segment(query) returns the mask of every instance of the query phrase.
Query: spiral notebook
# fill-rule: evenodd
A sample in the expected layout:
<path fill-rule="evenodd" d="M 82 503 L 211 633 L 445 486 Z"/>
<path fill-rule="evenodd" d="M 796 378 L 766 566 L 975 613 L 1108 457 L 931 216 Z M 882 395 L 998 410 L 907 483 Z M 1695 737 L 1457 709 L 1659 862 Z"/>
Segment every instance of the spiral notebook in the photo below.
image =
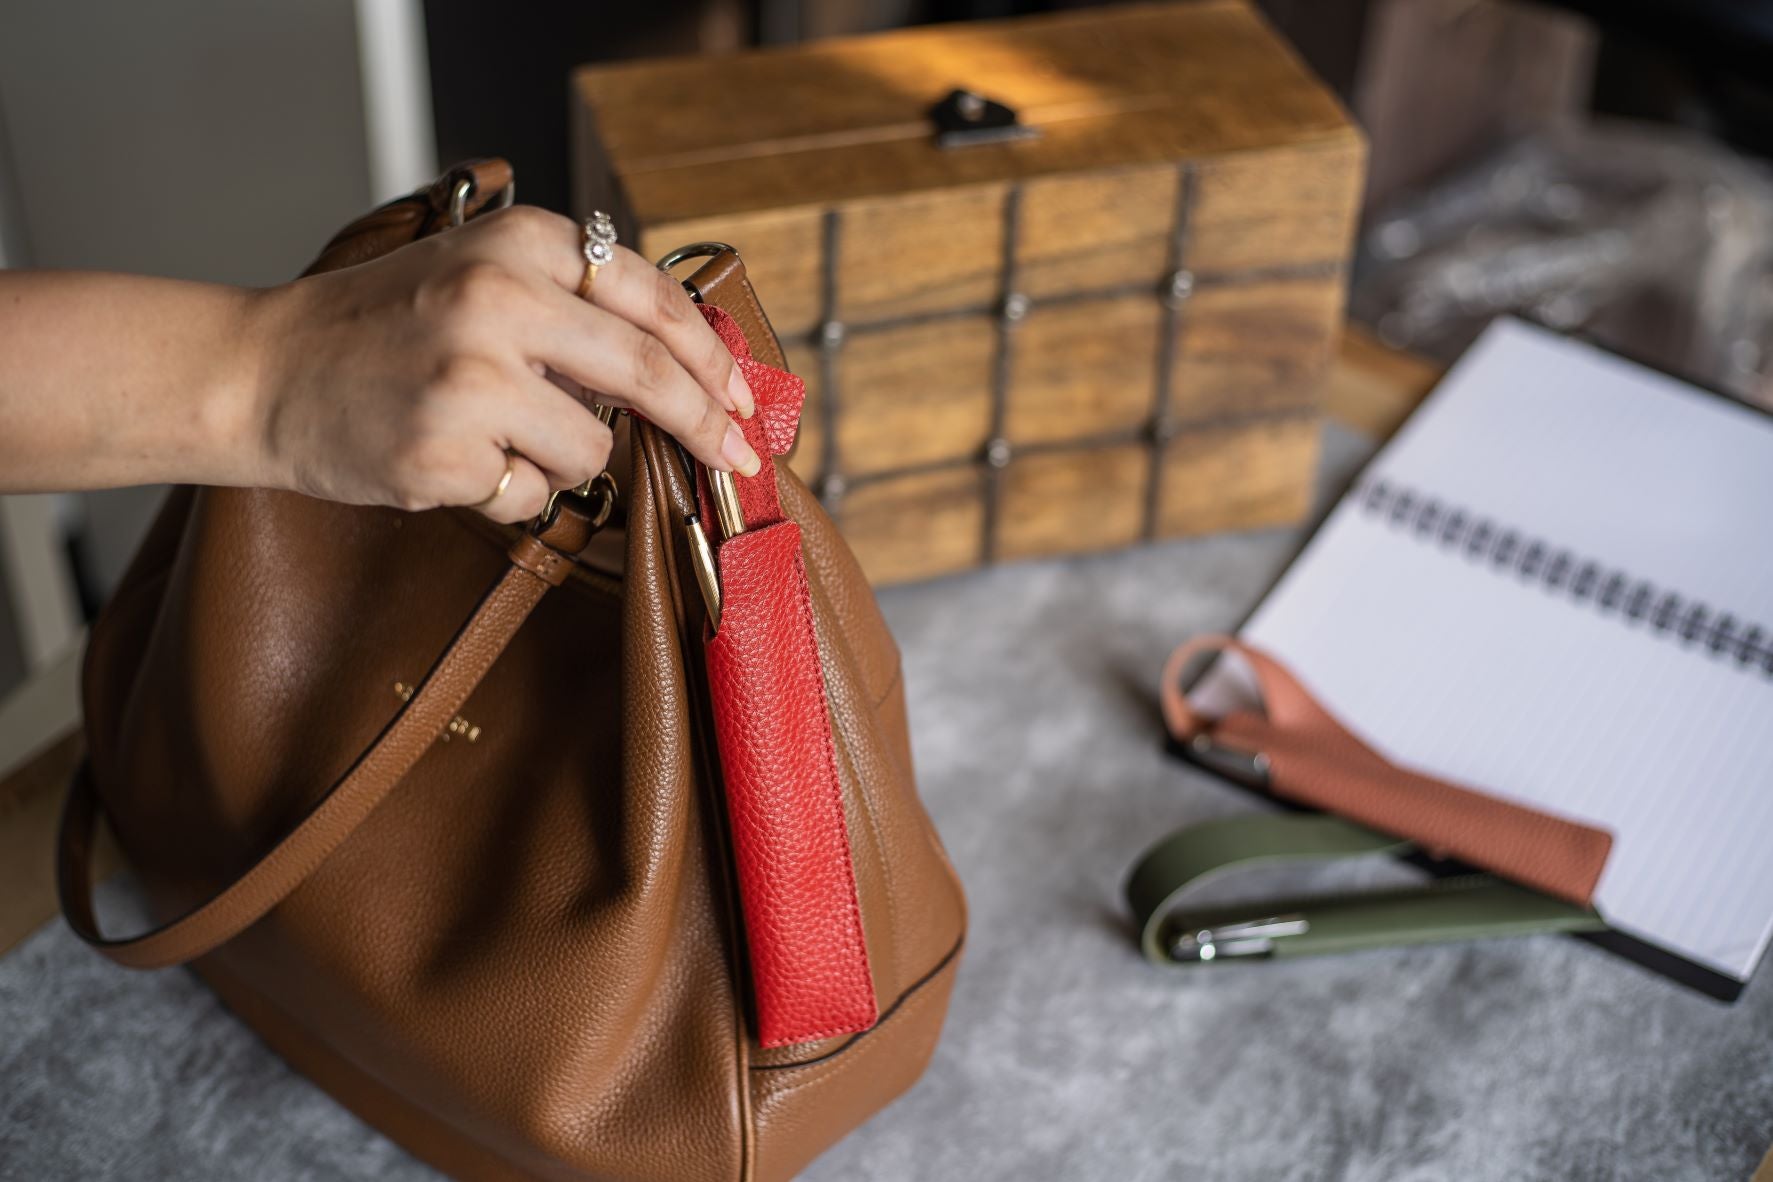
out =
<path fill-rule="evenodd" d="M 1615 842 L 1594 899 L 1607 922 L 1652 963 L 1723 997 L 1738 993 L 1773 935 L 1773 417 L 1521 321 L 1500 320 L 1485 333 L 1356 482 L 1239 634 L 1282 660 L 1349 728 L 1395 762 L 1612 831 Z M 1221 661 L 1195 693 L 1208 704 L 1247 695 L 1236 667 Z"/>

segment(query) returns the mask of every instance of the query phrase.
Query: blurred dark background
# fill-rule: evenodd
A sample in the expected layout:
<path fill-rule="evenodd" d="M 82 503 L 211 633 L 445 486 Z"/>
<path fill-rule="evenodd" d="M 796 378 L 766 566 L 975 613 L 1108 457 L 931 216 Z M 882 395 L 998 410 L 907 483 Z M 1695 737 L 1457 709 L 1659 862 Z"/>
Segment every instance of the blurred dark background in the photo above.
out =
<path fill-rule="evenodd" d="M 1762 157 L 1773 151 L 1773 6 L 1769 0 L 1506 0 L 1257 0 L 1258 5 L 1359 117 L 1374 141 L 1370 207 L 1533 122 L 1586 110 L 1685 125 Z M 567 90 L 570 68 L 583 62 L 723 50 L 943 21 L 974 20 L 1094 6 L 1057 0 L 749 0 L 618 6 L 539 0 L 493 6 L 452 0 L 425 0 L 439 159 L 499 152 L 516 162 L 526 200 L 563 209 L 567 206 Z"/>

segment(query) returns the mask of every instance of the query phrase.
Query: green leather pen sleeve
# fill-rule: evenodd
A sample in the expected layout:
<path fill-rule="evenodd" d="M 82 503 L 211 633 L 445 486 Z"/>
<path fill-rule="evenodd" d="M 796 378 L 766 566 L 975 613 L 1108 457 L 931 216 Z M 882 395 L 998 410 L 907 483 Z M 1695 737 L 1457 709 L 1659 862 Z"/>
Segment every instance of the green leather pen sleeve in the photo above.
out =
<path fill-rule="evenodd" d="M 1231 955 L 1296 956 L 1378 947 L 1552 931 L 1599 930 L 1606 925 L 1596 913 L 1484 874 L 1434 880 L 1419 887 L 1274 900 L 1231 908 L 1187 908 L 1184 895 L 1207 880 L 1264 865 L 1408 853 L 1413 845 L 1327 814 L 1280 814 L 1259 813 L 1207 822 L 1176 831 L 1149 849 L 1134 867 L 1125 887 L 1145 957 L 1158 964 L 1200 963 Z"/>

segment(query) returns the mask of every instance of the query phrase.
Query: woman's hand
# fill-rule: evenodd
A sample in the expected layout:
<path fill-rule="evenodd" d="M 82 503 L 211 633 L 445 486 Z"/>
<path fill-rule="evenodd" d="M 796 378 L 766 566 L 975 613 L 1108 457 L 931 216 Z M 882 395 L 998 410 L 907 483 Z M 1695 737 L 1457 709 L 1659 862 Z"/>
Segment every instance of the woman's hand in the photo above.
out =
<path fill-rule="evenodd" d="M 589 303 L 575 295 L 585 267 L 577 224 L 539 209 L 514 206 L 356 267 L 306 278 L 259 294 L 247 318 L 260 362 L 255 414 L 264 483 L 335 500 L 423 509 L 446 505 L 477 505 L 497 521 L 519 521 L 538 515 L 550 490 L 575 486 L 604 470 L 612 438 L 588 407 L 594 401 L 632 408 L 679 438 L 698 459 L 716 468 L 754 475 L 760 462 L 727 413 L 751 414 L 753 399 L 731 358 L 680 285 L 623 247 L 597 274 Z M 510 463 L 512 474 L 503 493 L 492 497 Z"/>
<path fill-rule="evenodd" d="M 679 285 L 624 248 L 599 271 L 589 303 L 575 295 L 586 268 L 577 225 L 535 208 L 513 207 L 360 265 L 260 291 L 123 275 L 0 271 L 0 491 L 42 491 L 167 482 L 284 488 L 342 501 L 421 509 L 447 505 L 476 506 L 496 520 L 516 522 L 540 513 L 549 490 L 576 486 L 604 469 L 612 438 L 588 407 L 594 401 L 632 408 L 681 439 L 697 458 L 716 468 L 754 474 L 760 463 L 727 412 L 750 415 L 755 405 L 730 356 Z"/>

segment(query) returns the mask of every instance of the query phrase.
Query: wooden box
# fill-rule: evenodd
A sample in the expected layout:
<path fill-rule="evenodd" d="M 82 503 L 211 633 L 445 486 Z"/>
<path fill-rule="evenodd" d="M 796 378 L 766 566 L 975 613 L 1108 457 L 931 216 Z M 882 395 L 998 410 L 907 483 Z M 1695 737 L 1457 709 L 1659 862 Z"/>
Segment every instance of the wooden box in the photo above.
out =
<path fill-rule="evenodd" d="M 577 210 L 610 209 L 629 241 L 650 257 L 694 240 L 719 239 L 739 248 L 810 398 L 792 465 L 820 494 L 876 582 L 921 578 L 996 560 L 1104 549 L 1148 538 L 1295 522 L 1310 510 L 1322 390 L 1338 327 L 1365 149 L 1346 114 L 1250 7 L 1235 0 L 1097 9 L 1006 21 L 946 25 L 732 55 L 583 68 L 574 81 Z M 1014 108 L 1033 137 L 938 147 L 930 109 L 958 87 Z"/>

